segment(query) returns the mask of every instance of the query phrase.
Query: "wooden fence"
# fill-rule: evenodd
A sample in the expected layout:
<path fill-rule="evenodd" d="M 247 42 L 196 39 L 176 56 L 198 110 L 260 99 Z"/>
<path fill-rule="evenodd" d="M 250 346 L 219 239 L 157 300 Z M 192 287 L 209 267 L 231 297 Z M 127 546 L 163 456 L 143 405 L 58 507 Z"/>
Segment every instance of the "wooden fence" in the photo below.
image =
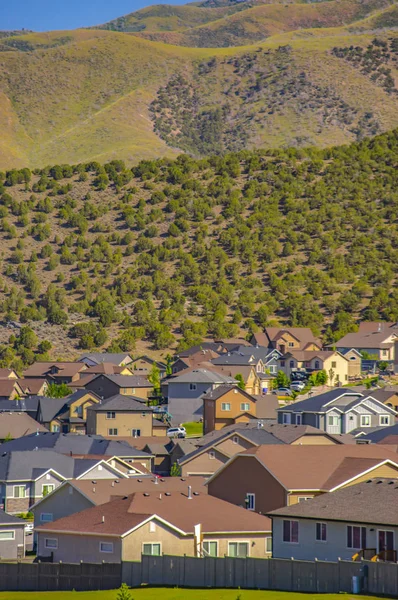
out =
<path fill-rule="evenodd" d="M 378 596 L 398 597 L 398 563 L 391 563 L 363 561 L 359 562 L 342 561 L 334 562 L 275 559 L 203 558 L 164 556 L 159 557 L 143 556 L 141 562 L 124 562 L 120 564 L 104 563 L 100 564 L 32 563 L 0 563 L 0 591 L 51 591 L 116 589 L 124 582 L 134 588 L 142 585 L 203 588 L 234 588 L 291 591 L 307 593 L 327 593 L 352 592 L 352 577 L 360 577 L 362 593 Z"/>

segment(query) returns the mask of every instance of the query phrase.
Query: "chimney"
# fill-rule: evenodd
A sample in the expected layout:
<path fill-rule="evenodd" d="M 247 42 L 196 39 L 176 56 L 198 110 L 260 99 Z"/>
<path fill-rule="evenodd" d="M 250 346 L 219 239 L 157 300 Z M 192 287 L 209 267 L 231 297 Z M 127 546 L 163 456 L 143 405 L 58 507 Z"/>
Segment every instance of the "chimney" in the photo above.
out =
<path fill-rule="evenodd" d="M 105 523 L 105 517 L 103 514 L 102 519 L 102 523 Z"/>
<path fill-rule="evenodd" d="M 188 499 L 192 499 L 192 486 L 189 485 L 188 488 Z"/>

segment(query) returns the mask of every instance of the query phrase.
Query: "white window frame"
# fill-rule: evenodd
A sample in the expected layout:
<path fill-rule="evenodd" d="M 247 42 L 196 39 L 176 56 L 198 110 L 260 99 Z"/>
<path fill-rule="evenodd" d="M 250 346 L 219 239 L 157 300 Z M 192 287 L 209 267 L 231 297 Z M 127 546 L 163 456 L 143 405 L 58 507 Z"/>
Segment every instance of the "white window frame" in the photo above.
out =
<path fill-rule="evenodd" d="M 233 544 L 246 544 L 248 549 L 246 557 L 249 558 L 250 556 L 250 547 L 251 545 L 249 540 L 232 540 L 228 541 L 228 557 L 235 558 L 241 558 L 238 556 L 231 556 L 230 551 L 230 546 Z"/>
<path fill-rule="evenodd" d="M 348 529 L 350 526 L 352 530 L 351 533 L 352 544 L 351 548 L 347 543 L 347 549 L 354 550 L 358 550 L 362 549 L 363 528 L 365 530 L 366 544 L 367 546 L 368 540 L 368 534 L 367 527 L 362 525 L 361 525 L 349 524 L 351 525 L 346 525 L 346 543 L 348 540 Z M 360 535 L 361 541 L 360 539 L 361 544 L 359 548 L 353 545 L 354 536 L 353 533 L 353 529 L 356 527 L 360 529 Z"/>
<path fill-rule="evenodd" d="M 53 513 L 41 513 L 40 516 L 40 522 L 43 523 L 48 523 L 53 521 Z M 48 516 L 52 518 L 45 518 L 43 517 Z"/>
<path fill-rule="evenodd" d="M 221 411 L 228 412 L 232 411 L 231 410 L 231 404 L 227 402 L 223 402 L 225 403 L 221 403 Z M 229 408 L 226 408 L 227 407 Z"/>
<path fill-rule="evenodd" d="M 100 541 L 99 544 L 99 551 L 102 553 L 114 554 L 114 546 L 113 542 Z M 105 544 L 110 546 L 113 548 L 110 550 L 106 550 L 101 547 Z"/>
<path fill-rule="evenodd" d="M 45 538 L 44 543 L 44 547 L 47 549 L 54 550 L 58 549 L 58 539 L 56 538 Z M 55 545 L 48 545 L 48 542 L 55 542 Z"/>
<path fill-rule="evenodd" d="M 394 530 L 384 529 L 377 529 L 377 551 L 378 553 L 381 552 L 379 545 L 379 533 L 381 532 L 388 533 L 392 533 L 393 535 L 393 546 L 395 550 L 395 534 Z"/>
<path fill-rule="evenodd" d="M 158 545 L 160 549 L 160 553 L 159 556 L 162 556 L 162 543 L 159 541 L 155 541 L 157 542 L 143 542 L 142 545 L 142 554 L 144 554 L 144 546 L 146 545 L 150 545 L 151 547 L 151 549 L 154 545 Z M 158 556 L 157 554 L 155 555 L 151 553 L 150 556 Z"/>
<path fill-rule="evenodd" d="M 322 522 L 320 521 L 315 523 L 315 540 L 316 542 L 325 543 L 327 542 L 328 532 L 328 527 L 326 522 Z M 317 537 L 317 528 L 318 524 L 320 527 L 321 537 L 319 540 Z M 322 539 L 322 529 L 323 525 L 325 528 L 325 539 Z"/>
<path fill-rule="evenodd" d="M 216 544 L 216 555 L 214 556 L 218 557 L 219 555 L 219 540 L 203 540 L 202 544 L 202 548 L 204 551 L 204 545 L 213 543 Z M 205 554 L 205 556 L 212 556 L 209 554 Z"/>
<path fill-rule="evenodd" d="M 15 530 L 0 530 L 0 534 L 6 533 L 10 533 L 11 535 L 10 537 L 6 538 L 1 538 L 0 536 L 0 542 L 6 542 L 11 540 L 15 540 Z"/>
<path fill-rule="evenodd" d="M 380 426 L 390 425 L 390 415 L 386 414 L 379 416 L 379 422 Z M 388 422 L 384 423 L 382 421 L 383 419 L 387 421 Z"/>
<path fill-rule="evenodd" d="M 152 533 L 156 532 L 157 528 L 156 527 L 156 523 L 154 521 L 150 521 L 149 524 L 149 532 Z"/>
<path fill-rule="evenodd" d="M 234 436 L 232 439 L 233 444 L 238 444 L 239 442 L 239 438 L 238 436 Z"/>
<path fill-rule="evenodd" d="M 189 386 L 190 391 L 196 391 L 197 389 L 197 384 L 195 383 L 190 383 Z"/>
<path fill-rule="evenodd" d="M 285 412 L 283 413 L 282 414 L 282 423 L 285 424 L 291 424 L 291 413 L 287 413 Z"/>
<path fill-rule="evenodd" d="M 46 496 L 50 494 L 54 491 L 55 487 L 55 484 L 49 484 L 45 483 L 47 484 L 42 484 L 42 495 L 44 498 L 44 488 L 47 487 L 47 488 L 52 487 L 51 491 L 48 491 L 46 495 Z"/>
<path fill-rule="evenodd" d="M 272 554 L 272 536 L 267 536 L 265 540 L 265 553 L 268 554 Z"/>
<path fill-rule="evenodd" d="M 116 436 L 114 437 L 118 436 L 118 428 L 109 428 L 108 431 L 108 435 L 111 436 Z"/>
<path fill-rule="evenodd" d="M 282 543 L 287 544 L 292 544 L 296 545 L 299 544 L 300 534 L 300 530 L 299 521 L 295 519 L 283 519 L 282 522 Z M 289 522 L 290 523 L 290 539 L 292 536 L 292 525 L 291 525 L 293 522 L 297 522 L 297 541 L 285 540 L 284 539 L 284 525 L 285 521 Z"/>
<path fill-rule="evenodd" d="M 247 501 L 246 505 L 247 510 L 255 511 L 255 493 L 247 493 L 246 496 L 246 500 L 248 500 L 248 503 Z"/>
<path fill-rule="evenodd" d="M 363 427 L 371 427 L 371 415 L 369 414 L 362 414 L 364 415 L 360 415 L 360 426 Z M 368 423 L 367 424 L 363 422 L 364 419 L 368 419 Z"/>
<path fill-rule="evenodd" d="M 25 498 L 27 497 L 26 492 L 27 492 L 26 485 L 24 484 L 20 485 L 14 485 L 13 488 L 13 497 L 16 498 Z M 15 495 L 15 490 L 22 488 L 23 488 L 24 492 L 23 491 L 23 495 Z"/>
<path fill-rule="evenodd" d="M 243 413 L 244 412 L 250 411 L 250 404 L 249 402 L 245 402 L 240 404 L 240 409 Z"/>
<path fill-rule="evenodd" d="M 289 347 L 291 348 L 295 346 L 294 342 L 289 341 L 288 343 L 288 347 Z"/>
<path fill-rule="evenodd" d="M 209 459 L 213 460 L 214 458 L 215 460 L 215 452 L 216 451 L 212 450 L 208 453 L 209 455 Z"/>
<path fill-rule="evenodd" d="M 114 411 L 107 411 L 106 416 L 106 420 L 112 420 L 116 418 L 116 412 Z"/>
<path fill-rule="evenodd" d="M 328 426 L 334 427 L 339 425 L 339 416 L 335 415 L 328 415 Z M 332 420 L 332 422 L 329 421 Z"/>
<path fill-rule="evenodd" d="M 297 499 L 298 503 L 306 501 L 313 499 L 313 496 L 298 496 Z"/>
<path fill-rule="evenodd" d="M 141 429 L 136 428 L 131 430 L 131 434 L 133 438 L 137 438 L 141 436 Z"/>

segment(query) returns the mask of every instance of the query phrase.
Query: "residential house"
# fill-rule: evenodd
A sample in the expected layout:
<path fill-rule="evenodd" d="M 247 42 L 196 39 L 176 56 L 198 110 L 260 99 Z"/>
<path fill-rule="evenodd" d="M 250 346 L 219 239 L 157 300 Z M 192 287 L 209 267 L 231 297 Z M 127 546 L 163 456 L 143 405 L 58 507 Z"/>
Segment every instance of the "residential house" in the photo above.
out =
<path fill-rule="evenodd" d="M 350 350 L 344 349 L 339 349 L 339 352 L 348 359 L 348 379 L 353 380 L 361 378 L 362 368 L 362 356 L 360 352 L 354 348 L 348 349 Z"/>
<path fill-rule="evenodd" d="M 395 386 L 385 386 L 387 387 L 377 389 L 365 390 L 362 392 L 365 396 L 369 395 L 397 411 L 398 411 L 398 388 Z"/>
<path fill-rule="evenodd" d="M 271 549 L 270 539 L 270 520 L 204 494 L 188 490 L 184 493 L 172 492 L 135 493 L 43 525 L 37 528 L 39 557 L 51 557 L 56 562 L 89 562 L 93 563 L 131 561 L 140 560 L 142 554 L 156 555 L 209 556 L 254 557 L 265 558 Z"/>
<path fill-rule="evenodd" d="M 187 490 L 187 486 L 191 486 L 192 492 L 199 492 L 207 495 L 207 489 L 204 478 L 198 477 L 182 478 L 178 477 L 154 478 L 152 474 L 142 474 L 133 478 L 99 479 L 94 482 L 88 479 L 76 479 L 65 481 L 52 492 L 38 501 L 31 509 L 34 514 L 34 520 L 35 528 L 44 523 L 57 520 L 94 506 L 105 504 L 118 497 L 124 497 L 135 492 L 163 494 L 167 493 L 183 492 Z"/>
<path fill-rule="evenodd" d="M 8 440 L 18 438 L 38 432 L 47 430 L 25 412 L 0 412 L 0 442 L 4 442 L 4 440 Z"/>
<path fill-rule="evenodd" d="M 118 457 L 128 464 L 139 462 L 151 472 L 152 458 L 151 456 L 135 448 L 125 441 L 115 440 L 109 440 L 99 435 L 83 435 L 56 433 L 47 432 L 43 433 L 39 432 L 38 434 L 30 435 L 4 443 L 2 446 L 2 452 L 10 452 L 17 451 L 31 453 L 28 451 L 47 450 L 51 449 L 60 454 L 71 456 L 99 456 L 108 459 L 114 457 Z"/>
<path fill-rule="evenodd" d="M 264 422 L 277 422 L 277 409 L 280 407 L 277 395 L 275 394 L 270 394 L 266 393 L 268 394 L 255 395 L 251 396 L 256 399 L 256 417 Z"/>
<path fill-rule="evenodd" d="M 129 368 L 131 369 L 134 374 L 144 374 L 146 378 L 151 372 L 154 364 L 158 368 L 160 373 L 160 377 L 163 378 L 166 374 L 167 364 L 161 361 L 158 361 L 146 355 L 144 355 L 135 359 L 129 364 Z"/>
<path fill-rule="evenodd" d="M 80 373 L 86 369 L 86 365 L 78 362 L 35 362 L 25 370 L 23 375 L 25 380 L 32 379 L 46 379 L 48 383 L 64 384 L 68 384 L 78 380 L 80 377 Z"/>
<path fill-rule="evenodd" d="M 157 418 L 154 413 L 152 424 L 152 435 L 161 437 L 166 436 L 169 427 L 168 423 L 158 418 Z"/>
<path fill-rule="evenodd" d="M 394 423 L 396 424 L 386 427 L 380 427 L 370 428 L 366 431 L 360 432 L 356 437 L 356 443 L 364 444 L 365 443 L 373 444 L 394 445 L 398 445 L 398 423 Z"/>
<path fill-rule="evenodd" d="M 120 367 L 129 365 L 133 360 L 129 353 L 87 353 L 80 356 L 78 360 L 83 363 L 90 367 L 104 362 L 113 364 Z"/>
<path fill-rule="evenodd" d="M 199 368 L 201 369 L 188 370 L 177 376 L 170 379 L 168 386 L 168 411 L 174 424 L 201 420 L 203 416 L 203 400 L 202 396 L 209 391 L 216 389 L 219 385 L 226 384 L 234 385 L 237 382 L 231 377 L 216 373 L 208 369 Z"/>
<path fill-rule="evenodd" d="M 139 375 L 105 375 L 99 374 L 85 384 L 85 389 L 92 391 L 100 397 L 106 399 L 115 396 L 119 394 L 141 398 L 147 400 L 153 393 L 153 386 L 146 377 Z"/>
<path fill-rule="evenodd" d="M 99 403 L 100 399 L 96 394 L 83 389 L 63 398 L 53 398 L 47 397 L 39 399 L 39 407 L 37 420 L 45 426 L 49 431 L 54 432 L 86 434 L 87 410 L 90 407 Z"/>
<path fill-rule="evenodd" d="M 349 433 L 359 427 L 365 427 L 386 426 L 390 425 L 395 421 L 396 411 L 390 407 L 377 400 L 371 395 L 367 396 L 352 389 L 345 388 L 331 390 L 325 393 L 301 401 L 295 402 L 278 409 L 278 422 L 284 424 L 298 424 L 311 425 L 332 434 Z"/>
<path fill-rule="evenodd" d="M 203 363 L 202 367 L 213 371 L 216 373 L 231 378 L 236 382 L 236 377 L 242 377 L 245 389 L 250 395 L 259 395 L 262 391 L 262 382 L 261 373 L 257 373 L 256 368 L 251 365 L 213 365 L 213 363 Z"/>
<path fill-rule="evenodd" d="M 308 446 L 281 444 L 279 445 L 261 445 L 236 454 L 231 459 L 209 478 L 207 485 L 209 494 L 240 506 L 247 506 L 264 515 L 275 509 L 302 502 L 314 497 L 375 477 L 398 477 L 398 456 L 393 446 L 348 444 L 330 445 Z"/>
<path fill-rule="evenodd" d="M 77 458 L 61 454 L 49 449 L 39 449 L 32 451 L 3 451 L 0 457 L 0 501 L 6 511 L 10 513 L 16 513 L 27 512 L 38 500 L 52 491 L 67 479 L 80 478 L 88 478 L 92 480 L 103 478 L 128 477 L 103 459 Z M 2 450 L 7 445 L 3 444 Z"/>
<path fill-rule="evenodd" d="M 256 399 L 244 390 L 240 389 L 237 385 L 233 386 L 228 384 L 224 384 L 208 391 L 203 397 L 203 410 L 204 432 L 205 434 L 215 429 L 218 430 L 226 426 L 234 423 L 238 420 L 243 421 L 248 421 L 256 417 Z"/>
<path fill-rule="evenodd" d="M 139 398 L 118 394 L 109 398 L 104 402 L 95 404 L 88 408 L 87 413 L 87 433 L 91 434 L 109 436 L 130 436 L 134 437 L 147 436 L 152 436 L 153 408 L 148 406 Z"/>
<path fill-rule="evenodd" d="M 140 438 L 138 443 L 136 443 L 136 447 L 149 454 L 154 455 L 152 470 L 154 473 L 163 477 L 170 475 L 171 463 L 171 453 L 174 448 L 173 440 L 166 436 L 162 438 L 153 436 L 146 438 Z"/>
<path fill-rule="evenodd" d="M 111 375 L 131 375 L 133 374 L 129 367 L 125 366 L 119 366 L 114 364 L 110 362 L 104 362 L 89 367 L 81 373 L 81 378 L 90 375 L 96 375 L 100 374 Z"/>
<path fill-rule="evenodd" d="M 324 496 L 305 502 L 277 509 L 269 514 L 272 520 L 273 557 L 300 560 L 312 560 L 330 561 L 367 559 L 397 562 L 398 538 L 398 479 L 376 477 L 332 492 Z"/>
<path fill-rule="evenodd" d="M 322 349 L 322 343 L 313 334 L 310 328 L 302 328 L 288 327 L 284 328 L 276 327 L 265 327 L 264 332 L 254 333 L 251 339 L 251 344 L 266 347 L 270 349 L 276 349 L 282 354 L 295 350 L 318 351 Z"/>
<path fill-rule="evenodd" d="M 31 378 L 29 379 L 18 379 L 18 383 L 26 396 L 34 395 L 35 396 L 45 396 L 48 389 L 48 383 L 46 379 L 42 378 Z"/>
<path fill-rule="evenodd" d="M 0 510 L 0 560 L 22 560 L 25 556 L 25 521 L 13 515 L 8 514 L 2 510 Z"/>
<path fill-rule="evenodd" d="M 0 399 L 0 413 L 5 412 L 11 412 L 15 413 L 22 412 L 26 413 L 34 419 L 37 420 L 37 415 L 39 406 L 39 402 L 41 397 L 37 396 L 31 396 L 25 397 L 17 398 L 11 401 L 7 399 Z"/>
<path fill-rule="evenodd" d="M 256 353 L 253 348 L 253 352 L 246 354 L 239 352 L 229 352 L 211 360 L 212 364 L 218 366 L 253 366 L 257 373 L 265 373 L 264 357 L 256 355 Z"/>
<path fill-rule="evenodd" d="M 362 353 L 363 351 L 381 361 L 385 361 L 392 366 L 398 361 L 398 354 L 395 349 L 398 343 L 398 324 L 394 322 L 361 322 L 357 332 L 347 334 L 332 345 L 339 351 L 348 351 L 353 348 Z"/>
<path fill-rule="evenodd" d="M 206 348 L 200 349 L 193 353 L 192 352 L 187 355 L 179 355 L 173 363 L 172 366 L 172 374 L 178 374 L 184 372 L 188 369 L 192 370 L 195 369 L 200 368 L 203 363 L 209 363 L 214 359 L 219 357 L 222 351 L 218 352 L 210 348 Z"/>
<path fill-rule="evenodd" d="M 0 379 L 19 379 L 18 375 L 15 370 L 6 368 L 0 368 Z"/>
<path fill-rule="evenodd" d="M 0 379 L 0 400 L 16 400 L 25 396 L 24 390 L 21 386 L 18 381 L 13 378 L 9 378 L 5 379 Z"/>
<path fill-rule="evenodd" d="M 290 378 L 293 371 L 304 371 L 308 374 L 322 370 L 326 371 L 329 385 L 345 385 L 348 381 L 348 366 L 349 362 L 348 358 L 338 352 L 332 351 L 310 351 L 292 350 L 284 354 L 279 360 L 280 369 Z"/>

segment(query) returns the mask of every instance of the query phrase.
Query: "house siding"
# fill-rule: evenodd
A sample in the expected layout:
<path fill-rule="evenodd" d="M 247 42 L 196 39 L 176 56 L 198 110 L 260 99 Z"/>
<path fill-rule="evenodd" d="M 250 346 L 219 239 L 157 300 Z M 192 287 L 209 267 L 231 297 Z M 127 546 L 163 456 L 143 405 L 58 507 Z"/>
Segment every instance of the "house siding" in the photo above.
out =
<path fill-rule="evenodd" d="M 25 534 L 24 529 L 25 525 L 23 523 L 15 525 L 9 524 L 2 524 L 0 527 L 0 531 L 14 531 L 14 540 L 0 540 L 0 560 L 15 560 L 19 558 L 18 551 L 18 547 L 22 548 L 21 549 L 21 554 L 23 558 L 25 554 Z"/>
<path fill-rule="evenodd" d="M 243 457 L 238 457 L 232 462 L 208 484 L 208 494 L 227 501 L 239 506 L 245 506 L 245 501 L 247 493 L 255 493 L 255 511 L 263 514 L 286 505 L 287 497 L 286 491 L 280 483 L 253 457 L 247 456 Z M 272 452 L 272 445 L 269 450 Z"/>
<path fill-rule="evenodd" d="M 121 562 L 122 551 L 120 538 L 116 537 L 87 536 L 81 535 L 38 532 L 38 538 L 37 555 L 42 558 L 52 556 L 54 562 L 59 562 L 74 563 L 78 562 L 99 563 L 105 562 L 110 563 L 116 563 Z M 102 553 L 99 549 L 101 541 L 114 543 L 114 553 Z M 58 548 L 53 550 L 45 548 L 45 538 L 57 539 L 58 543 Z"/>
<path fill-rule="evenodd" d="M 53 516 L 53 520 L 56 520 L 84 510 L 93 506 L 93 503 L 80 493 L 80 492 L 69 485 L 64 485 L 63 487 L 58 489 L 55 493 L 48 495 L 38 506 L 33 509 L 34 517 L 34 524 L 35 528 L 42 524 L 40 517 L 41 513 L 51 513 Z"/>
<path fill-rule="evenodd" d="M 181 466 L 181 472 L 183 476 L 196 475 L 211 475 L 214 473 L 229 460 L 229 457 L 224 455 L 211 447 L 209 450 L 193 458 Z M 215 457 L 210 459 L 210 452 L 215 451 Z"/>
<path fill-rule="evenodd" d="M 98 412 L 94 410 L 88 411 L 87 430 L 88 434 L 93 434 L 105 436 L 109 435 L 108 430 L 117 428 L 119 437 L 132 436 L 132 429 L 137 429 L 141 431 L 141 436 L 152 437 L 152 412 L 115 411 L 115 419 L 107 419 L 107 413 L 102 411 Z"/>
<path fill-rule="evenodd" d="M 213 383 L 198 383 L 195 390 L 190 390 L 190 383 L 177 383 L 170 379 L 168 387 L 168 411 L 171 415 L 173 425 L 193 421 L 199 421 L 203 415 L 203 400 L 202 396 L 207 392 L 215 387 Z"/>

